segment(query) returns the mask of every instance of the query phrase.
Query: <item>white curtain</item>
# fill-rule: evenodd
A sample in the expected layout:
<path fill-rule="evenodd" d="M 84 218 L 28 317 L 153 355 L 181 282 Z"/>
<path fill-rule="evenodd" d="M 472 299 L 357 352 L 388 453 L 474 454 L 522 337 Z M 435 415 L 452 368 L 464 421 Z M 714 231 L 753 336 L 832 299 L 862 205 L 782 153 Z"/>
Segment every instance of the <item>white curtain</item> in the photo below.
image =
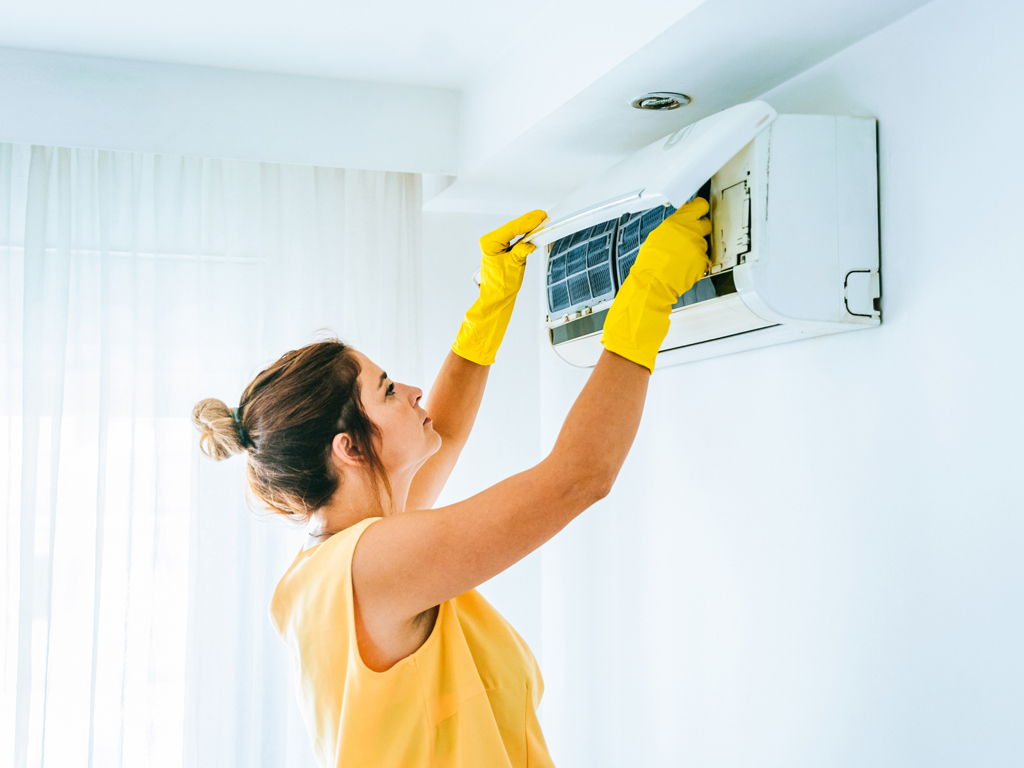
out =
<path fill-rule="evenodd" d="M 3 506 L 3 694 L 0 703 L 0 764 L 14 766 L 305 766 L 314 764 L 295 704 L 286 649 L 270 626 L 266 608 L 277 580 L 300 547 L 303 534 L 280 522 L 257 520 L 244 505 L 242 456 L 217 464 L 200 455 L 189 412 L 198 399 L 217 396 L 233 408 L 253 375 L 286 351 L 318 339 L 324 327 L 366 352 L 400 380 L 417 381 L 420 371 L 420 177 L 415 175 L 0 144 L 0 502 Z"/>

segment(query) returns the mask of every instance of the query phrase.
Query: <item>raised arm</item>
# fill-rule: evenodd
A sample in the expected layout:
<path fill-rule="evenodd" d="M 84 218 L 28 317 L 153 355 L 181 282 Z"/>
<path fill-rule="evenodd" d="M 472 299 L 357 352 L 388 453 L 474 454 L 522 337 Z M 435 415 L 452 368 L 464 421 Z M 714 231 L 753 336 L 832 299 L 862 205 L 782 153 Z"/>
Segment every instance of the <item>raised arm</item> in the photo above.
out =
<path fill-rule="evenodd" d="M 525 271 L 526 259 L 535 246 L 520 241 L 513 246 L 512 241 L 536 228 L 545 218 L 545 212 L 538 210 L 522 216 L 481 238 L 481 283 L 479 296 L 465 316 L 450 352 L 429 393 L 426 406 L 435 430 L 442 438 L 441 448 L 418 471 L 410 488 L 406 508 L 412 510 L 432 507 L 451 473 L 473 427 L 485 389 L 489 368 L 503 339 Z"/>
<path fill-rule="evenodd" d="M 704 274 L 708 266 L 704 236 L 710 232 L 706 201 L 699 199 L 682 207 L 649 236 L 607 316 L 602 341 L 606 349 L 567 417 L 551 454 L 535 467 L 511 477 L 462 502 L 434 510 L 422 509 L 384 518 L 367 528 L 357 545 L 352 566 L 357 599 L 396 624 L 413 621 L 418 615 L 487 581 L 541 546 L 610 489 L 635 438 L 656 354 L 667 332 L 672 304 Z"/>
<path fill-rule="evenodd" d="M 472 430 L 482 399 L 490 367 L 471 362 L 450 351 L 428 395 L 427 406 L 435 430 L 442 438 L 441 447 L 417 472 L 411 484 L 406 509 L 429 509 L 433 505 L 448 479 Z"/>

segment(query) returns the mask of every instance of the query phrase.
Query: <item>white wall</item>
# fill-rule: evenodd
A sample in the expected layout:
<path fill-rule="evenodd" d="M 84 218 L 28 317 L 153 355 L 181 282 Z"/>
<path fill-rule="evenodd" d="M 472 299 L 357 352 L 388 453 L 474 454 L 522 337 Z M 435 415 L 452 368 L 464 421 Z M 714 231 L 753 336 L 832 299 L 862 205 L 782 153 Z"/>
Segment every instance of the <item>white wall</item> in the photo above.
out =
<path fill-rule="evenodd" d="M 779 111 L 871 115 L 879 119 L 884 324 L 879 328 L 774 347 L 659 371 L 653 378 L 641 431 L 612 494 L 542 548 L 543 671 L 547 687 L 542 713 L 546 737 L 558 766 L 1007 766 L 1024 764 L 1024 569 L 1022 351 L 1019 299 L 1024 273 L 1019 227 L 1024 156 L 1019 140 L 1024 5 L 996 1 L 938 0 L 765 95 Z M 541 358 L 543 445 L 549 447 L 586 376 L 567 369 L 546 349 Z"/>
<path fill-rule="evenodd" d="M 489 375 L 487 389 L 473 433 L 437 505 L 442 505 L 465 499 L 512 475 L 533 466 L 540 460 L 540 393 L 538 317 L 540 306 L 535 286 L 539 284 L 539 259 L 528 258 L 526 275 L 504 341 Z M 526 211 L 514 211 L 506 215 L 443 213 L 425 213 L 423 219 L 424 296 L 425 324 L 423 331 L 426 375 L 421 385 L 427 393 L 455 338 L 464 315 L 475 300 L 479 290 L 471 277 L 480 266 L 479 238 Z M 541 655 L 540 568 L 542 554 L 539 550 L 480 587 L 479 592 L 498 609 L 528 643 L 539 660 Z M 424 398 L 429 412 L 429 395 Z"/>
<path fill-rule="evenodd" d="M 456 91 L 426 87 L 373 84 L 336 79 L 237 71 L 229 69 L 17 50 L 0 47 L 0 142 L 109 149 L 363 169 L 429 173 L 453 173 L 456 167 L 459 97 Z"/>

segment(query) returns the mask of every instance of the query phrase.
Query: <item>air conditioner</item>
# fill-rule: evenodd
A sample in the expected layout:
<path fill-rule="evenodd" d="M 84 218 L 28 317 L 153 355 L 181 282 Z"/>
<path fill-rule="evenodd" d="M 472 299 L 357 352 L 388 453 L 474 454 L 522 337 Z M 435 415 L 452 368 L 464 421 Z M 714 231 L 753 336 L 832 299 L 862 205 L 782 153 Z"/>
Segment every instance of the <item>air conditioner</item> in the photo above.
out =
<path fill-rule="evenodd" d="M 875 120 L 835 116 L 778 115 L 766 102 L 757 101 L 739 105 L 690 125 L 638 151 L 552 209 L 548 223 L 528 236 L 542 254 L 546 311 L 543 319 L 552 347 L 568 363 L 586 368 L 595 365 L 603 348 L 600 341 L 604 318 L 644 239 L 668 214 L 698 193 L 709 200 L 713 234 L 709 239 L 710 273 L 680 298 L 672 310 L 670 329 L 656 360 L 657 368 L 800 339 L 875 326 L 880 323 L 880 300 Z"/>

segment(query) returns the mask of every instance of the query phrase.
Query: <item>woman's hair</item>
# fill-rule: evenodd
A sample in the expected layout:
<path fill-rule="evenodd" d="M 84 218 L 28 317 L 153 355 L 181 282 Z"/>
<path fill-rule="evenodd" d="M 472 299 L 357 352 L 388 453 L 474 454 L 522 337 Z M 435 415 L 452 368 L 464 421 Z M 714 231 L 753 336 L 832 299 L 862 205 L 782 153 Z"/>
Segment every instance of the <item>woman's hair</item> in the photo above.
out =
<path fill-rule="evenodd" d="M 341 478 L 330 460 L 334 435 L 347 432 L 355 452 L 364 458 L 373 478 L 377 502 L 381 506 L 381 487 L 391 497 L 390 483 L 379 455 L 381 434 L 362 408 L 358 379 L 360 363 L 350 347 L 333 337 L 287 353 L 255 377 L 242 394 L 238 410 L 238 426 L 228 406 L 218 399 L 203 399 L 193 408 L 192 421 L 201 432 L 200 445 L 202 452 L 217 461 L 247 451 L 246 474 L 250 492 L 270 510 L 302 523 L 307 521 L 312 513 L 326 504 L 338 488 Z"/>

